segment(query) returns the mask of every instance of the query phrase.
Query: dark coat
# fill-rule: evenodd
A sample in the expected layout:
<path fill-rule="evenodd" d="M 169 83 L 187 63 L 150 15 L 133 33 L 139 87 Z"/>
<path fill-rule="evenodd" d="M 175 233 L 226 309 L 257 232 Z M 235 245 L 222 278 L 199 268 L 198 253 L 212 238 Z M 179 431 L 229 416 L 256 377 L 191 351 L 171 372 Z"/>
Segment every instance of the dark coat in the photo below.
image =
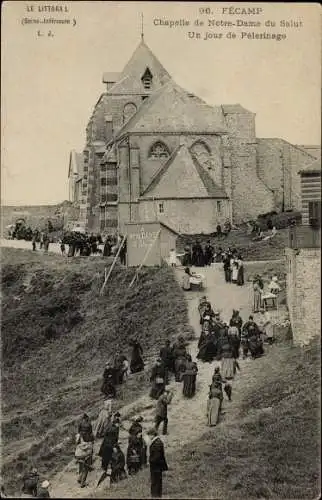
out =
<path fill-rule="evenodd" d="M 136 435 L 143 432 L 143 428 L 141 424 L 140 423 L 135 421 L 135 422 L 132 423 L 129 429 L 129 434 L 133 436 L 138 436 Z"/>
<path fill-rule="evenodd" d="M 235 316 L 230 319 L 229 326 L 234 326 L 238 328 L 239 334 L 241 331 L 242 325 L 243 323 L 242 318 L 238 315 L 239 316 Z"/>
<path fill-rule="evenodd" d="M 89 442 L 94 440 L 92 425 L 89 419 L 83 418 L 80 423 L 78 427 L 78 433 L 80 434 L 84 441 Z"/>
<path fill-rule="evenodd" d="M 130 364 L 130 368 L 132 373 L 136 373 L 144 370 L 144 362 L 142 358 L 143 352 L 142 346 L 139 342 L 135 341 L 132 345 L 132 351 Z"/>
<path fill-rule="evenodd" d="M 165 379 L 166 375 L 166 372 L 164 364 L 163 363 L 161 364 L 157 364 L 153 366 L 151 373 L 150 381 L 153 382 L 158 377 Z"/>
<path fill-rule="evenodd" d="M 150 469 L 154 471 L 160 471 L 158 472 L 166 471 L 168 470 L 168 466 L 165 457 L 164 450 L 164 446 L 162 440 L 158 437 L 156 437 L 153 441 L 150 446 L 150 453 L 149 457 Z"/>
<path fill-rule="evenodd" d="M 173 355 L 172 350 L 170 346 L 164 346 L 164 347 L 160 349 L 160 357 L 166 366 L 168 367 L 172 364 L 173 360 Z"/>
<path fill-rule="evenodd" d="M 103 458 L 105 454 L 105 453 L 107 449 L 109 454 L 110 448 L 111 448 L 115 447 L 118 443 L 119 435 L 119 427 L 118 427 L 112 423 L 111 423 L 106 430 L 104 438 L 99 451 L 99 456 Z"/>
<path fill-rule="evenodd" d="M 249 321 L 248 321 L 244 324 L 243 329 L 243 336 L 246 337 L 253 335 L 260 335 L 260 332 L 258 326 L 255 322 Z"/>

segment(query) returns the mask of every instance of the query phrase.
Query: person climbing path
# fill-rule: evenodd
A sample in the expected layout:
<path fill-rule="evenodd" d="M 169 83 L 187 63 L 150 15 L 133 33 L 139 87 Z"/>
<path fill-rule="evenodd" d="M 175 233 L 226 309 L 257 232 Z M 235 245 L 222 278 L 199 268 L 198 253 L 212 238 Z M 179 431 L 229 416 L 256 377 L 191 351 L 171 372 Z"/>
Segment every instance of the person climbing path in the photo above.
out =
<path fill-rule="evenodd" d="M 221 366 L 216 360 L 211 363 L 198 363 L 198 376 L 196 382 L 196 390 L 193 398 L 186 398 L 183 394 L 182 384 L 172 379 L 165 389 L 173 390 L 173 399 L 168 408 L 168 434 L 162 437 L 167 458 L 176 450 L 201 436 L 207 428 L 206 410 L 210 383 L 216 366 Z M 205 269 L 206 285 L 206 292 L 197 292 L 187 297 L 188 312 L 190 323 L 195 332 L 196 339 L 189 343 L 189 353 L 194 360 L 198 352 L 197 339 L 200 334 L 200 314 L 198 310 L 199 298 L 206 293 L 208 301 L 219 310 L 221 319 L 228 323 L 234 309 L 238 309 L 244 321 L 249 317 L 252 307 L 252 286 L 247 283 L 242 287 L 233 287 L 225 282 L 222 270 L 222 262 Z M 93 465 L 95 470 L 88 475 L 88 487 L 81 489 L 75 480 L 76 470 L 76 465 L 73 460 L 64 471 L 51 478 L 52 496 L 58 498 L 86 498 L 95 492 L 99 494 L 108 487 L 105 480 L 97 488 L 97 483 L 102 472 L 98 458 Z M 126 416 L 133 413 L 133 409 L 138 408 L 143 420 L 143 435 L 151 427 L 155 425 L 156 400 L 151 399 L 148 393 L 141 397 L 132 404 L 120 410 L 122 417 L 122 424 L 126 430 L 120 429 L 119 442 L 121 449 L 125 453 L 128 443 L 128 430 L 133 422 L 132 416 Z M 233 381 L 235 398 L 230 402 L 226 396 L 223 402 L 226 414 L 221 426 L 232 417 L 236 406 L 249 372 L 258 368 L 253 364 L 240 359 L 241 371 Z M 94 456 L 98 451 L 103 440 L 97 439 L 94 446 Z M 181 281 L 181 271 L 173 269 L 177 276 L 179 285 Z M 114 484 L 113 487 L 117 493 L 118 484 Z M 165 476 L 164 488 L 167 488 L 167 480 Z M 174 468 L 172 464 L 168 466 Z"/>

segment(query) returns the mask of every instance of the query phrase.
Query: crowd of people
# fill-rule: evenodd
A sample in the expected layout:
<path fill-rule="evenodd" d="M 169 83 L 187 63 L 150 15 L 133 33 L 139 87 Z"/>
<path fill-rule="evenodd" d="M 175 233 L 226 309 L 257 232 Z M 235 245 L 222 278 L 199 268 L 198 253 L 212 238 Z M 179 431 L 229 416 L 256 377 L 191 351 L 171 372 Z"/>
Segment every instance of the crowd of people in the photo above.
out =
<path fill-rule="evenodd" d="M 151 368 L 150 379 L 150 398 L 155 401 L 154 427 L 144 430 L 144 418 L 139 415 L 133 418 L 129 428 L 125 428 L 121 415 L 115 408 L 115 401 L 117 397 L 117 387 L 125 382 L 130 375 L 144 371 L 145 367 L 143 348 L 137 338 L 130 339 L 129 344 L 132 348 L 130 359 L 116 351 L 114 358 L 106 363 L 101 388 L 104 398 L 97 420 L 92 424 L 90 417 L 84 413 L 77 430 L 75 456 L 78 467 L 78 475 L 77 480 L 81 488 L 85 488 L 88 475 L 93 469 L 95 440 L 102 439 L 98 452 L 101 462 L 101 474 L 96 486 L 100 486 L 107 477 L 111 483 L 116 483 L 136 474 L 145 467 L 150 466 L 151 498 L 162 498 L 162 482 L 163 472 L 168 470 L 163 441 L 159 436 L 160 425 L 163 436 L 168 434 L 168 408 L 173 400 L 174 392 L 168 388 L 171 380 L 182 385 L 182 394 L 184 398 L 193 398 L 196 394 L 198 370 L 198 363 L 192 359 L 187 342 L 183 336 L 179 336 L 173 344 L 168 339 L 160 349 L 158 357 Z M 254 359 L 263 356 L 265 343 L 272 343 L 274 339 L 273 330 L 268 312 L 263 309 L 255 294 L 257 288 L 263 290 L 263 280 L 257 274 L 254 279 L 254 307 L 258 318 L 252 315 L 244 322 L 238 310 L 233 310 L 229 323 L 222 320 L 220 312 L 216 310 L 205 296 L 200 298 L 198 308 L 201 333 L 198 342 L 197 361 L 205 363 L 220 362 L 220 367 L 216 366 L 209 386 L 206 415 L 206 424 L 211 427 L 218 424 L 224 399 L 232 400 L 232 381 L 240 368 L 239 361 L 240 357 Z M 33 469 L 24 478 L 23 490 L 34 496 L 49 497 L 47 480 L 40 482 L 37 470 Z M 122 451 L 119 436 L 121 428 L 127 432 L 127 449 Z M 268 288 L 276 292 L 280 287 L 276 276 L 273 276 Z"/>
<path fill-rule="evenodd" d="M 214 311 L 205 296 L 200 301 L 199 307 L 200 319 L 200 323 L 202 329 L 198 344 L 199 352 L 197 358 L 205 362 L 211 362 L 216 359 L 222 361 L 222 370 L 224 378 L 232 378 L 238 368 L 238 362 L 236 363 L 240 355 L 240 349 L 244 360 L 250 354 L 253 359 L 258 357 L 264 354 L 264 343 L 272 343 L 274 339 L 273 328 L 269 313 L 264 308 L 260 308 L 258 318 L 256 323 L 252 314 L 245 323 L 240 316 L 239 311 L 233 310 L 229 324 L 221 320 L 219 311 Z"/>
<path fill-rule="evenodd" d="M 84 257 L 92 255 L 101 255 L 105 257 L 115 256 L 123 239 L 122 235 L 108 235 L 104 242 L 101 235 L 92 233 L 90 234 L 77 231 L 65 231 L 59 240 L 61 255 L 69 257 L 80 256 Z M 30 238 L 27 240 L 32 242 L 32 251 L 43 250 L 48 253 L 50 243 L 54 243 L 49 232 L 30 229 Z M 126 265 L 127 244 L 125 239 L 119 253 L 120 260 L 121 264 Z"/>
<path fill-rule="evenodd" d="M 78 481 L 81 488 L 85 487 L 88 474 L 92 469 L 94 446 L 95 439 L 103 439 L 98 454 L 101 459 L 102 474 L 99 479 L 97 487 L 109 476 L 111 483 L 115 483 L 127 477 L 135 474 L 149 463 L 151 476 L 151 497 L 161 498 L 162 494 L 162 472 L 168 469 L 164 453 L 164 446 L 158 435 L 160 425 L 162 425 L 162 434 L 166 435 L 168 431 L 168 406 L 172 403 L 173 393 L 168 387 L 171 378 L 182 385 L 183 397 L 192 398 L 196 391 L 197 364 L 193 362 L 184 337 L 180 336 L 172 345 L 168 339 L 160 350 L 159 355 L 151 370 L 150 380 L 151 386 L 150 395 L 151 399 L 156 401 L 154 426 L 143 435 L 143 416 L 138 416 L 134 418 L 128 431 L 128 444 L 126 452 L 122 451 L 119 442 L 119 428 L 125 429 L 121 421 L 121 416 L 119 412 L 114 413 L 113 409 L 117 395 L 116 387 L 124 382 L 130 373 L 136 373 L 144 370 L 143 349 L 137 339 L 131 340 L 132 351 L 130 363 L 125 356 L 117 352 L 113 361 L 106 362 L 101 390 L 105 398 L 102 408 L 93 427 L 88 416 L 84 414 L 78 428 L 75 457 L 79 465 L 78 474 Z M 149 461 L 147 450 L 149 446 Z"/>
<path fill-rule="evenodd" d="M 173 399 L 173 392 L 168 388 L 172 378 L 178 383 L 182 383 L 182 393 L 184 398 L 191 398 L 195 395 L 198 366 L 189 353 L 188 345 L 182 335 L 172 344 L 168 339 L 160 350 L 159 355 L 152 367 L 150 378 L 150 398 L 156 401 L 154 427 L 144 432 L 142 416 L 135 416 L 128 431 L 128 443 L 126 452 L 122 451 L 119 442 L 119 429 L 124 428 L 119 411 L 114 414 L 113 409 L 117 385 L 123 383 L 128 374 L 144 370 L 143 351 L 137 339 L 131 341 L 132 353 L 130 362 L 117 352 L 113 363 L 108 362 L 104 370 L 102 390 L 106 399 L 93 428 L 88 416 L 84 415 L 78 430 L 76 451 L 75 456 L 79 464 L 79 474 L 78 481 L 81 487 L 85 487 L 87 477 L 92 465 L 94 439 L 103 438 L 98 454 L 101 459 L 102 474 L 98 482 L 98 486 L 109 476 L 112 484 L 136 473 L 150 464 L 151 498 L 158 498 L 162 497 L 162 473 L 168 469 L 164 452 L 164 445 L 158 435 L 161 424 L 163 436 L 168 433 L 168 407 Z M 243 360 L 250 355 L 254 359 L 264 355 L 264 344 L 268 339 L 265 319 L 255 322 L 253 316 L 249 316 L 248 320 L 244 323 L 238 311 L 234 309 L 228 325 L 221 318 L 219 312 L 214 310 L 206 296 L 200 299 L 198 308 L 200 319 L 201 333 L 198 344 L 199 350 L 197 359 L 202 362 L 220 361 L 221 367 L 215 368 L 209 388 L 207 407 L 207 424 L 212 427 L 218 423 L 224 395 L 230 402 L 232 398 L 232 387 L 231 383 L 240 367 L 238 361 L 242 353 Z"/>
<path fill-rule="evenodd" d="M 194 245 L 185 247 L 183 256 L 182 257 L 182 265 L 189 269 L 189 266 L 194 266 L 199 267 L 210 266 L 214 263 L 223 263 L 225 275 L 225 282 L 234 283 L 240 286 L 244 285 L 244 268 L 242 255 L 235 249 L 228 248 L 227 250 L 223 250 L 222 247 L 214 248 L 211 244 L 209 239 L 203 249 L 200 242 L 196 241 Z M 175 265 L 173 260 L 170 254 L 170 261 L 171 265 Z"/>

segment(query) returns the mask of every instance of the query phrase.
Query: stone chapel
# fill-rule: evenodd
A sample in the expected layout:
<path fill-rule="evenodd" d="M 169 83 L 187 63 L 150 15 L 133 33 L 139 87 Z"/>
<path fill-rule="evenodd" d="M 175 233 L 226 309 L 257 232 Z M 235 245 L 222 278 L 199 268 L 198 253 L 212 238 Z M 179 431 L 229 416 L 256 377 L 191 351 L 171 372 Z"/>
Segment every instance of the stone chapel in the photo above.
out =
<path fill-rule="evenodd" d="M 108 234 L 123 231 L 124 223 L 139 221 L 160 221 L 181 234 L 212 233 L 218 224 L 230 220 L 237 223 L 256 218 L 258 214 L 275 210 L 300 209 L 300 178 L 296 172 L 316 159 L 309 150 L 278 138 L 257 139 L 255 128 L 255 114 L 238 104 L 209 105 L 197 96 L 177 85 L 141 37 L 141 41 L 121 73 L 104 73 L 103 79 L 106 89 L 95 105 L 86 130 L 86 143 L 82 154 L 71 151 L 69 169 L 69 182 L 70 198 L 79 209 L 78 223 L 88 231 Z"/>

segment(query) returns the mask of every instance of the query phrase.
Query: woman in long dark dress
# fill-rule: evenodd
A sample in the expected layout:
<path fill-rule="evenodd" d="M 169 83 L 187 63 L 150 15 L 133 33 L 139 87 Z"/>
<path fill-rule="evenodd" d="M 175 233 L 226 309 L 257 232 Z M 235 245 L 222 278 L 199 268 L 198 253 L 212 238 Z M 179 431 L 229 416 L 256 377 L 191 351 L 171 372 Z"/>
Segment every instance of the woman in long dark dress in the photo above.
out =
<path fill-rule="evenodd" d="M 157 400 L 160 396 L 164 392 L 166 383 L 166 369 L 161 359 L 158 358 L 155 365 L 153 366 L 150 381 L 152 385 L 150 393 L 150 397 Z"/>
<path fill-rule="evenodd" d="M 192 362 L 192 359 L 190 355 L 188 355 L 186 364 L 185 371 L 182 376 L 183 384 L 183 396 L 190 398 L 194 396 L 196 391 L 196 380 L 198 369 L 196 362 Z"/>
<path fill-rule="evenodd" d="M 253 330 L 249 335 L 248 340 L 248 344 L 251 355 L 253 359 L 254 359 L 263 355 L 264 353 L 263 342 L 260 337 L 260 336 L 257 332 Z"/>
<path fill-rule="evenodd" d="M 209 387 L 209 392 L 207 406 L 207 424 L 211 427 L 217 425 L 222 404 L 223 396 L 222 387 L 221 383 L 213 382 Z"/>
<path fill-rule="evenodd" d="M 237 263 L 238 263 L 237 283 L 238 286 L 243 286 L 244 284 L 244 267 L 243 260 L 241 256 L 239 256 L 238 259 Z"/>
<path fill-rule="evenodd" d="M 135 443 L 136 449 L 139 453 L 140 457 L 140 468 L 147 464 L 147 447 L 145 442 L 143 438 L 143 428 L 141 422 L 143 421 L 143 417 L 139 416 L 140 417 L 135 418 L 131 425 L 129 429 L 129 445 Z"/>
<path fill-rule="evenodd" d="M 204 255 L 203 250 L 201 245 L 197 240 L 196 242 L 192 248 L 192 265 L 199 267 L 203 267 L 204 265 Z"/>
<path fill-rule="evenodd" d="M 101 392 L 107 397 L 110 398 L 115 398 L 116 396 L 116 390 L 114 384 L 114 370 L 109 362 L 107 363 L 106 363 L 103 375 L 103 383 L 101 388 Z"/>
<path fill-rule="evenodd" d="M 125 457 L 119 445 L 117 443 L 113 449 L 112 457 L 111 462 L 111 475 L 110 479 L 111 483 L 115 483 L 127 477 L 125 469 Z"/>
<path fill-rule="evenodd" d="M 120 423 L 118 419 L 115 414 L 114 420 L 108 426 L 102 443 L 100 447 L 98 455 L 100 456 L 102 460 L 101 465 L 103 472 L 98 482 L 97 487 L 101 484 L 107 476 L 107 471 L 110 464 L 112 460 L 113 452 L 113 448 L 117 447 L 119 436 L 119 427 Z"/>
<path fill-rule="evenodd" d="M 130 435 L 129 440 L 127 451 L 127 467 L 129 475 L 133 475 L 139 471 L 141 467 L 141 458 L 142 456 L 141 443 L 138 435 Z"/>
<path fill-rule="evenodd" d="M 131 373 L 137 373 L 144 370 L 144 362 L 142 357 L 143 353 L 142 345 L 138 342 L 137 338 L 130 343 L 132 347 L 131 361 L 130 364 Z"/>
<path fill-rule="evenodd" d="M 231 282 L 231 274 L 230 261 L 231 257 L 230 254 L 226 253 L 223 259 L 223 264 L 225 279 L 226 283 Z"/>
<path fill-rule="evenodd" d="M 233 310 L 232 316 L 230 320 L 229 325 L 231 327 L 237 327 L 239 334 L 240 335 L 241 335 L 242 325 L 243 325 L 243 321 L 239 314 L 239 311 L 237 310 Z"/>
<path fill-rule="evenodd" d="M 174 363 L 175 379 L 176 382 L 181 382 L 182 377 L 182 373 L 184 372 L 187 359 L 187 352 L 186 343 L 183 337 L 181 335 L 178 339 L 178 341 L 174 343 L 172 351 Z"/>
<path fill-rule="evenodd" d="M 207 335 L 205 335 L 204 339 L 200 346 L 199 351 L 197 355 L 197 359 L 201 359 L 200 360 L 205 362 L 209 362 L 213 361 L 216 357 L 217 353 L 217 341 L 216 336 L 214 332 L 210 331 Z"/>
<path fill-rule="evenodd" d="M 206 266 L 210 266 L 213 260 L 214 253 L 214 249 L 209 240 L 208 239 L 204 252 L 204 263 Z"/>
<path fill-rule="evenodd" d="M 228 331 L 228 335 L 229 341 L 232 347 L 233 352 L 233 356 L 236 360 L 237 359 L 239 358 L 240 340 L 238 328 L 235 326 L 230 326 Z"/>

